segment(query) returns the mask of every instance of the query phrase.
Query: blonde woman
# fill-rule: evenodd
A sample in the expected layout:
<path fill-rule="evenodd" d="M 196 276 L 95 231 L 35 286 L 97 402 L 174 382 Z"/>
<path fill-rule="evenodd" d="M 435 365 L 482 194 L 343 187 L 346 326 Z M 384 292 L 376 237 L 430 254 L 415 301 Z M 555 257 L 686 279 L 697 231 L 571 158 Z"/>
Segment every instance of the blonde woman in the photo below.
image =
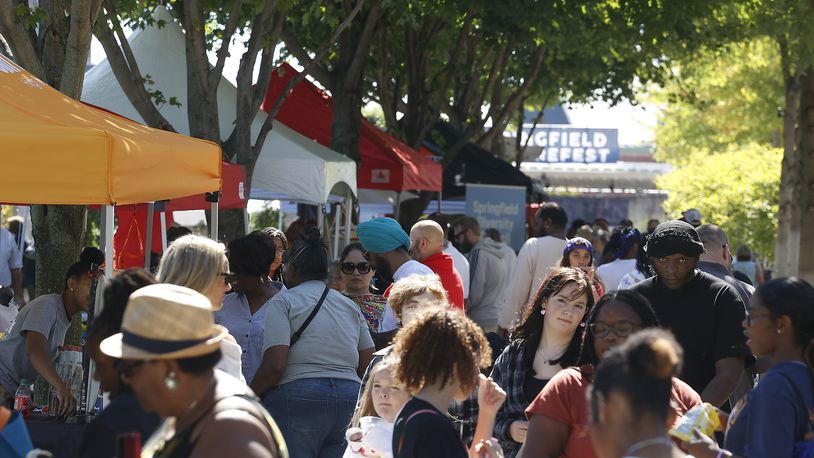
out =
<path fill-rule="evenodd" d="M 234 277 L 229 271 L 225 245 L 207 238 L 195 235 L 186 235 L 175 240 L 168 248 L 162 257 L 157 276 L 159 283 L 168 283 L 186 287 L 195 290 L 207 297 L 211 303 L 213 312 L 220 310 L 226 293 L 231 289 L 230 282 Z M 216 367 L 244 382 L 241 359 L 242 350 L 234 337 L 228 333 L 221 346 L 223 357 Z"/>

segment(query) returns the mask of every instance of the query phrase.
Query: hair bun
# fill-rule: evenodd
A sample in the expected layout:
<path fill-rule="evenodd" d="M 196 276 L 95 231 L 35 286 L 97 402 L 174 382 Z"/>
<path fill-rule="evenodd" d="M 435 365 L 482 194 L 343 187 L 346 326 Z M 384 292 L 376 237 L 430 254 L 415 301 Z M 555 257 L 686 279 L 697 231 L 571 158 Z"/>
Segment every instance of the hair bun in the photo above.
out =
<path fill-rule="evenodd" d="M 80 262 L 91 264 L 95 264 L 100 265 L 105 262 L 105 256 L 103 252 L 97 248 L 93 247 L 85 247 L 80 255 Z"/>
<path fill-rule="evenodd" d="M 640 344 L 632 348 L 628 355 L 628 363 L 633 373 L 637 372 L 643 376 L 659 379 L 665 379 L 670 378 L 676 374 L 681 361 L 681 357 L 678 352 L 675 342 L 662 336 L 655 335 Z"/>
<path fill-rule="evenodd" d="M 321 240 L 321 234 L 319 230 L 316 226 L 310 226 L 306 228 L 301 237 L 304 240 L 310 244 L 316 245 L 320 244 Z"/>

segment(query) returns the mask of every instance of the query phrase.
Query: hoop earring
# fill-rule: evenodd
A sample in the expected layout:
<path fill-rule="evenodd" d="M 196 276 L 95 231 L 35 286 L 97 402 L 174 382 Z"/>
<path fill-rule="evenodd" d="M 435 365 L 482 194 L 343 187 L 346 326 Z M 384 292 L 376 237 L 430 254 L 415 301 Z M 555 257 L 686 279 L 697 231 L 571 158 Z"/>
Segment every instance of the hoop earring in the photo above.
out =
<path fill-rule="evenodd" d="M 165 377 L 164 382 L 164 384 L 168 391 L 175 391 L 177 388 L 177 382 L 175 373 L 172 371 Z"/>
<path fill-rule="evenodd" d="M 586 322 L 583 321 L 582 323 L 581 321 L 579 326 L 582 328 L 585 328 L 586 326 Z"/>

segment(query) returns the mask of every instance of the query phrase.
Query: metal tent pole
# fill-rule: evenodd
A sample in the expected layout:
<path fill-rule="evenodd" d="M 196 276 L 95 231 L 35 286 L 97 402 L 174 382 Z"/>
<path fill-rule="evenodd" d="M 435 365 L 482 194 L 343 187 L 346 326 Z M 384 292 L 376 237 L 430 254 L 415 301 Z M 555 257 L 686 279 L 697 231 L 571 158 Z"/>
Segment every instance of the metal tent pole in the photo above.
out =
<path fill-rule="evenodd" d="M 154 202 L 150 202 L 147 209 L 146 240 L 145 246 L 144 261 L 144 267 L 146 270 L 150 270 L 151 262 L 151 258 L 154 220 L 155 204 Z"/>

